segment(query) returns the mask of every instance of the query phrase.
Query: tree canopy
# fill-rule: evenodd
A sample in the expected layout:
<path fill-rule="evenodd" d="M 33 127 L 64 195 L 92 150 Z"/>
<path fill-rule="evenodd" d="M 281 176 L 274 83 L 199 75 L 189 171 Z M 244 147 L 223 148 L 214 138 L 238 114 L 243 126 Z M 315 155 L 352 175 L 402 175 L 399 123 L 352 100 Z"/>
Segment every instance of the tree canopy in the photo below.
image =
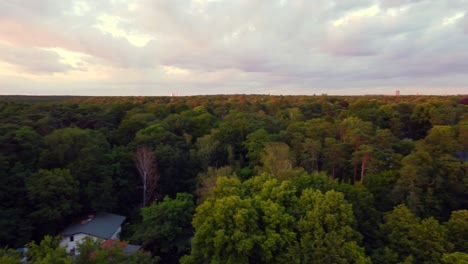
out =
<path fill-rule="evenodd" d="M 43 246 L 58 258 L 62 256 L 51 238 L 71 222 L 86 215 L 104 211 L 126 216 L 128 220 L 123 226 L 122 239 L 141 244 L 154 260 L 158 255 L 161 263 L 174 263 L 180 260 L 185 263 L 370 263 L 449 263 L 466 259 L 468 192 L 468 107 L 465 96 L 323 96 L 228 95 L 157 97 L 42 97 L 0 96 L 0 232 L 1 262 L 16 261 L 17 255 L 11 248 Z M 141 149 L 152 156 L 144 170 L 136 162 Z M 100 252 L 99 259 L 120 258 L 121 253 Z M 68 261 L 65 255 L 60 262 Z"/>

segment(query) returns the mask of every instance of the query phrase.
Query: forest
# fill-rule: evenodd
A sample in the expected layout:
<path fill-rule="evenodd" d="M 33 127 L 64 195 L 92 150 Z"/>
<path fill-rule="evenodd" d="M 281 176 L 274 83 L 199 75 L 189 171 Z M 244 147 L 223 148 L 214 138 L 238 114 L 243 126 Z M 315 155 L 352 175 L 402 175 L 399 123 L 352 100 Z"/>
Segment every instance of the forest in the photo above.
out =
<path fill-rule="evenodd" d="M 30 263 L 271 263 L 468 263 L 468 96 L 333 96 L 324 94 L 310 96 L 230 95 L 155 97 L 106 97 L 0 96 L 0 263 L 20 263 L 16 248 L 27 247 Z M 85 253 L 74 259 L 58 246 L 57 235 L 69 223 L 86 214 L 108 212 L 126 216 L 121 239 L 142 246 L 145 250 L 128 258 L 116 249 L 105 251 L 92 241 L 83 244 L 81 252 L 94 252 L 92 259 Z"/>

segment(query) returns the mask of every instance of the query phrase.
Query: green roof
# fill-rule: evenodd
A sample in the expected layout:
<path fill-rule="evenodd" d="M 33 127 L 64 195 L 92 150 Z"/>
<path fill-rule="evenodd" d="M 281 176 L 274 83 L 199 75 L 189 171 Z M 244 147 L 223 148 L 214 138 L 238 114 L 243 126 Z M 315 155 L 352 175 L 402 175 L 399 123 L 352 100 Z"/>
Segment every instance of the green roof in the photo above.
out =
<path fill-rule="evenodd" d="M 62 236 L 68 236 L 80 233 L 88 234 L 89 235 L 102 238 L 107 239 L 111 238 L 112 236 L 122 224 L 126 218 L 126 217 L 109 213 L 97 213 L 94 217 L 75 224 L 69 226 L 63 230 L 60 234 Z M 82 222 L 86 221 L 86 223 Z"/>

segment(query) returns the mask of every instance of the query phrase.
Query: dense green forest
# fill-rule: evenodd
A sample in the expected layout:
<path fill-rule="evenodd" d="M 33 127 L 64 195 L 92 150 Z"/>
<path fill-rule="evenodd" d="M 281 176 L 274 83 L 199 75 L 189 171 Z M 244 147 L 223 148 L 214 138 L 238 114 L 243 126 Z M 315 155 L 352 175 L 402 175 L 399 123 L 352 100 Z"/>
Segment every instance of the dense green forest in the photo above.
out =
<path fill-rule="evenodd" d="M 0 263 L 17 263 L 13 248 L 29 246 L 31 263 L 53 263 L 43 259 L 56 255 L 59 263 L 71 263 L 70 257 L 60 250 L 54 238 L 67 224 L 83 215 L 95 212 L 110 212 L 127 216 L 122 239 L 142 246 L 154 257 L 135 256 L 133 263 L 259 263 L 468 263 L 468 96 L 327 96 L 216 95 L 179 97 L 36 97 L 0 96 L 0 235 Z M 109 256 L 100 252 L 94 260 L 75 260 L 75 263 L 107 263 Z M 113 263 L 128 263 L 126 258 L 120 262 L 116 256 Z M 48 249 L 50 254 L 36 253 Z M 142 174 L 148 177 L 144 183 Z"/>

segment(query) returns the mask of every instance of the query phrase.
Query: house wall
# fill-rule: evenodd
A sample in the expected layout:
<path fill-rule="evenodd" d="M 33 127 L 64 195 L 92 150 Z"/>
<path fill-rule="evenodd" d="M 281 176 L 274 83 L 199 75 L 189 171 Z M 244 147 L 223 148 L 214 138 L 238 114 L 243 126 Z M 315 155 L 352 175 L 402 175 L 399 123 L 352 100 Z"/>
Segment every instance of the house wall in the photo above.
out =
<path fill-rule="evenodd" d="M 94 239 L 95 240 L 99 238 L 97 237 L 82 233 L 78 233 L 73 235 L 74 239 L 73 240 L 75 241 L 70 241 L 70 236 L 61 237 L 60 246 L 66 248 L 67 253 L 71 253 L 74 249 L 75 251 L 75 255 L 78 255 L 79 253 L 77 249 L 77 247 L 78 243 L 82 243 L 83 239 L 86 237 L 90 237 Z M 110 238 L 111 239 L 116 239 L 120 237 L 121 230 L 121 226 L 119 226 L 119 227 Z"/>
<path fill-rule="evenodd" d="M 95 240 L 98 238 L 93 236 L 92 236 L 82 233 L 78 233 L 73 235 L 74 239 L 75 240 L 71 242 L 70 240 L 70 236 L 62 237 L 60 244 L 61 247 L 66 247 L 67 254 L 68 253 L 70 253 L 74 248 L 75 250 L 75 255 L 78 255 L 79 253 L 77 249 L 77 247 L 78 243 L 82 243 L 83 239 L 86 237 L 90 237 L 94 239 Z"/>

